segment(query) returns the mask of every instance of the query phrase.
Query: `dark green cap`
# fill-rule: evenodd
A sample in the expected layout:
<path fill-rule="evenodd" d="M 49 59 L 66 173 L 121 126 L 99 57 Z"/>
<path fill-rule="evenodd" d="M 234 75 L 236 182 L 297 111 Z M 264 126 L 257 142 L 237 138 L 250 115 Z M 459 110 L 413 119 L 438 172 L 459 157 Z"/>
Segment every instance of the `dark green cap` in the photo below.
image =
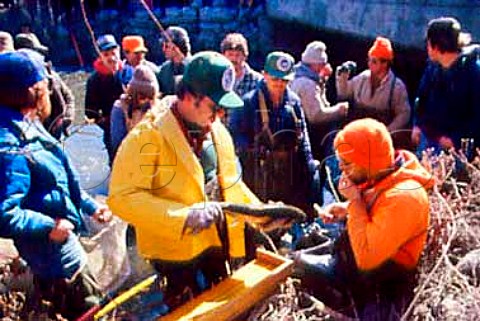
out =
<path fill-rule="evenodd" d="M 294 59 L 290 54 L 283 52 L 279 51 L 275 51 L 268 54 L 265 62 L 264 71 L 273 77 L 282 79 L 287 80 L 292 80 L 294 76 L 293 69 L 295 63 Z"/>
<path fill-rule="evenodd" d="M 198 53 L 191 57 L 190 61 L 186 67 L 183 77 L 183 82 L 191 88 L 194 93 L 207 96 L 211 99 L 218 105 L 225 108 L 236 108 L 243 107 L 243 101 L 233 90 L 235 79 L 235 74 L 233 66 L 229 60 L 219 53 L 211 51 L 206 51 Z"/>

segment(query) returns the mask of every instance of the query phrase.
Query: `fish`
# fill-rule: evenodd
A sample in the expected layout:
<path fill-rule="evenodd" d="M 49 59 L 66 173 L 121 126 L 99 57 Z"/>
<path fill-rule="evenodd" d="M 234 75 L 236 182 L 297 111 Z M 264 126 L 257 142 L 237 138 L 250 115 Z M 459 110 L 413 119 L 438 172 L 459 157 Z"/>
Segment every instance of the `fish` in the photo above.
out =
<path fill-rule="evenodd" d="M 241 215 L 249 217 L 259 218 L 263 217 L 273 219 L 285 219 L 297 221 L 302 222 L 306 220 L 307 216 L 304 211 L 297 207 L 280 203 L 247 204 L 238 204 L 225 202 L 221 202 L 220 205 L 223 211 L 225 211 L 232 215 Z"/>
<path fill-rule="evenodd" d="M 297 207 L 280 203 L 245 204 L 241 204 L 226 202 L 219 202 L 223 212 L 233 216 L 242 215 L 247 222 L 252 223 L 256 227 L 262 227 L 264 223 L 269 223 L 276 220 L 280 220 L 292 222 L 304 222 L 307 218 L 307 214 L 301 209 Z M 182 231 L 182 237 L 187 231 L 188 227 L 184 224 Z"/>

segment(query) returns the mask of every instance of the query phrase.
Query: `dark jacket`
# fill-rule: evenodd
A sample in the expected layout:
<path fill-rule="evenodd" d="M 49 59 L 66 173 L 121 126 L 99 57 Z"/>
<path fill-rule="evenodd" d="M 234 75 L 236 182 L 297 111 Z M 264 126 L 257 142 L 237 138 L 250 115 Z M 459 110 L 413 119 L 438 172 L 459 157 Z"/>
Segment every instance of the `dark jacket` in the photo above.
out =
<path fill-rule="evenodd" d="M 183 76 L 184 69 L 187 63 L 187 59 L 186 58 L 182 64 L 175 64 L 170 60 L 166 61 L 159 67 L 159 71 L 157 77 L 159 84 L 159 88 L 162 95 L 174 95 L 176 90 L 176 86 L 179 81 L 174 78 Z"/>
<path fill-rule="evenodd" d="M 265 80 L 261 80 L 257 89 L 250 92 L 243 96 L 245 107 L 233 110 L 229 119 L 229 128 L 234 139 L 235 145 L 238 149 L 245 149 L 253 146 L 256 135 L 262 131 L 262 122 L 259 110 L 259 92 L 262 91 L 264 95 L 267 108 L 269 112 L 269 126 L 272 133 L 273 134 L 290 130 L 296 132 L 300 139 L 298 146 L 298 150 L 304 162 L 312 161 L 311 147 L 304 114 L 301 105 L 299 97 L 288 87 L 285 91 L 282 106 L 276 109 L 273 108 L 266 85 Z"/>
<path fill-rule="evenodd" d="M 50 98 L 52 110 L 51 109 L 51 114 L 43 123 L 44 127 L 56 138 L 60 138 L 62 128 L 69 125 L 74 116 L 74 109 L 75 105 L 74 96 L 71 90 L 58 74 L 54 71 L 50 69 L 51 85 L 51 91 Z"/>
<path fill-rule="evenodd" d="M 93 215 L 98 205 L 86 194 L 82 192 L 75 172 L 61 146 L 44 128 L 39 121 L 26 120 L 20 112 L 4 107 L 0 107 L 0 186 L 0 237 L 12 238 L 20 254 L 28 263 L 35 274 L 45 278 L 69 278 L 85 264 L 85 255 L 76 235 L 72 233 L 65 243 L 60 244 L 50 241 L 49 234 L 55 224 L 56 219 L 68 219 L 75 227 L 75 234 L 85 229 L 81 214 Z"/>
<path fill-rule="evenodd" d="M 123 92 L 122 81 L 118 72 L 112 74 L 101 62 L 99 59 L 94 64 L 95 71 L 93 73 L 87 80 L 85 101 L 85 113 L 87 117 L 99 120 L 101 116 L 105 117 L 109 117 L 111 112 L 112 107 L 116 99 L 118 99 Z M 108 122 L 105 126 L 109 126 Z"/>
<path fill-rule="evenodd" d="M 477 86 L 480 82 L 480 46 L 465 49 L 454 64 L 446 70 L 437 63 L 429 61 L 421 80 L 415 104 L 414 124 L 422 129 L 428 139 L 435 140 L 444 135 L 450 137 L 457 148 L 460 148 L 460 138 L 475 138 L 475 144 L 480 147 L 480 132 L 478 124 L 480 123 L 480 91 Z"/>
<path fill-rule="evenodd" d="M 307 211 L 311 208 L 310 203 L 317 197 L 313 195 L 313 186 L 317 184 L 317 173 L 313 159 L 305 118 L 298 96 L 287 87 L 281 105 L 277 108 L 273 107 L 264 79 L 262 80 L 256 89 L 246 94 L 243 98 L 245 104 L 243 108 L 233 109 L 229 117 L 229 128 L 244 168 L 243 179 L 263 201 L 272 200 L 277 200 L 298 206 Z M 260 103 L 260 92 L 264 95 L 266 108 L 268 112 L 268 130 L 265 129 L 262 121 Z"/>

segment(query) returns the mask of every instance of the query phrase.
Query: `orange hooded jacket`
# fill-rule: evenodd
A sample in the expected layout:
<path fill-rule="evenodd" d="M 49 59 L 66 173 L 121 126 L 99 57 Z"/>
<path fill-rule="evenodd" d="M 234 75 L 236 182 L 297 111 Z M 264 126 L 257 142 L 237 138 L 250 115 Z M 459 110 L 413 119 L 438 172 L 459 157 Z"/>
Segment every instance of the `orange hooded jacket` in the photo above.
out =
<path fill-rule="evenodd" d="M 397 151 L 396 159 L 403 159 L 403 164 L 394 172 L 374 185 L 362 191 L 362 200 L 356 200 L 351 202 L 348 207 L 347 230 L 358 268 L 363 271 L 374 270 L 390 259 L 408 269 L 415 269 L 426 241 L 429 222 L 429 202 L 426 189 L 433 187 L 434 180 L 431 174 L 421 166 L 418 160 L 411 152 L 403 151 Z"/>

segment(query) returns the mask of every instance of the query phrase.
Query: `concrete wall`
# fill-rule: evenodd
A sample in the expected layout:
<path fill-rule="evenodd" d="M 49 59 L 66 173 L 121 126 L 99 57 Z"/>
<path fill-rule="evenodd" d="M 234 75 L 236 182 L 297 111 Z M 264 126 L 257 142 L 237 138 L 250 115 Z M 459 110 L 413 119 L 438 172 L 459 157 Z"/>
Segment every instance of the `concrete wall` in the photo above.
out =
<path fill-rule="evenodd" d="M 220 50 L 220 42 L 228 32 L 239 32 L 245 35 L 249 42 L 251 58 L 266 56 L 268 49 L 272 47 L 273 31 L 263 6 L 255 6 L 251 7 L 243 6 L 226 6 L 225 1 L 219 0 L 213 0 L 210 6 L 203 6 L 193 3 L 189 6 L 157 8 L 153 12 L 164 28 L 173 25 L 179 25 L 183 27 L 189 32 L 192 44 L 192 51 L 196 52 L 200 50 Z M 79 66 L 79 55 L 84 62 L 84 65 L 88 67 L 96 56 L 92 43 L 92 38 L 87 30 L 79 8 L 72 9 L 70 20 L 64 14 L 53 20 L 48 7 L 44 6 L 34 11 L 22 6 L 5 10 L 0 10 L 0 30 L 10 31 L 14 36 L 20 30 L 20 26 L 25 23 L 30 23 L 34 32 L 44 44 L 50 48 L 50 57 L 55 65 L 72 66 Z M 88 18 L 96 37 L 105 33 L 113 33 L 119 42 L 124 35 L 138 34 L 143 36 L 149 49 L 147 59 L 160 64 L 164 59 L 159 40 L 161 33 L 144 8 L 137 1 L 133 7 L 114 10 L 104 10 L 88 13 Z M 78 54 L 75 50 L 74 44 L 78 45 Z"/>
<path fill-rule="evenodd" d="M 271 17 L 286 21 L 295 21 L 315 28 L 343 32 L 364 37 L 373 38 L 379 35 L 388 36 L 394 43 L 407 46 L 424 47 L 424 36 L 427 24 L 430 19 L 446 15 L 456 17 L 461 23 L 464 30 L 471 33 L 475 41 L 480 41 L 480 0 L 358 0 L 305 0 L 301 1 L 295 0 L 267 0 L 267 14 Z"/>

